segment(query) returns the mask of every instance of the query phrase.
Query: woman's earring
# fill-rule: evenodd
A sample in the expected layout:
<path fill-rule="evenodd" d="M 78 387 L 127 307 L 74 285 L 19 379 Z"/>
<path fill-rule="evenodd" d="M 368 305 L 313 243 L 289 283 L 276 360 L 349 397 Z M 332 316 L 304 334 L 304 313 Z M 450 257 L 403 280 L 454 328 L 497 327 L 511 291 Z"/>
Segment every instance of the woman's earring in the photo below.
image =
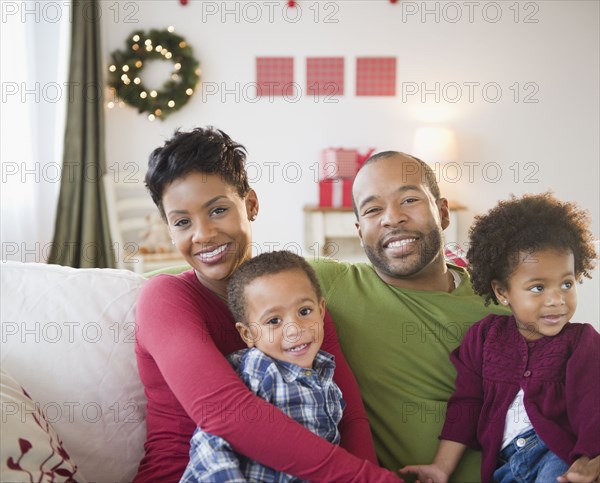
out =
<path fill-rule="evenodd" d="M 256 215 L 254 214 L 252 214 L 249 218 L 250 221 L 255 221 L 256 219 Z"/>

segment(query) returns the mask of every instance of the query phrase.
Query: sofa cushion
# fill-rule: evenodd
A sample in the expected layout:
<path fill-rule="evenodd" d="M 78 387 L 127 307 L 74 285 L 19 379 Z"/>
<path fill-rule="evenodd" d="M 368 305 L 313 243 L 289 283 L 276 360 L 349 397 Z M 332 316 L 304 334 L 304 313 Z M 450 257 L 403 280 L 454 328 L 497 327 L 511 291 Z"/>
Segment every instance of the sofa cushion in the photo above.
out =
<path fill-rule="evenodd" d="M 0 370 L 0 388 L 2 423 L 2 430 L 0 434 L 0 481 L 30 481 L 30 476 L 33 481 L 52 481 L 56 482 L 73 481 L 81 482 L 86 480 L 78 473 L 77 467 L 71 459 L 54 429 L 44 417 L 39 408 L 29 397 L 25 391 L 11 376 Z"/>
<path fill-rule="evenodd" d="M 23 385 L 61 437 L 82 474 L 90 481 L 131 481 L 142 457 L 145 437 L 145 399 L 138 373 L 134 350 L 135 300 L 145 279 L 140 275 L 124 270 L 102 269 L 75 269 L 61 266 L 29 263 L 7 262 L 0 265 L 2 293 L 1 317 L 2 325 L 2 341 L 1 362 L 4 369 Z"/>

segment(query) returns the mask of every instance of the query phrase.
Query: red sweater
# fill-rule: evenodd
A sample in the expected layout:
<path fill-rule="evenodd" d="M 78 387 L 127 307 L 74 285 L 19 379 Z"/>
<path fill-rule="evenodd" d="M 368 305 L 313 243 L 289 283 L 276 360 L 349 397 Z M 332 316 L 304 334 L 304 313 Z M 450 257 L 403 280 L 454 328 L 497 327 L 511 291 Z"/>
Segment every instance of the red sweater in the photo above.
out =
<path fill-rule="evenodd" d="M 326 315 L 322 349 L 334 355 L 336 363 L 334 380 L 339 386 L 347 403 L 339 428 L 342 436 L 341 447 L 334 445 L 319 437 L 285 415 L 281 411 L 250 392 L 223 356 L 245 347 L 226 304 L 199 282 L 191 269 L 179 275 L 159 275 L 149 280 L 141 290 L 136 309 L 136 352 L 138 367 L 147 400 L 147 437 L 144 457 L 139 466 L 136 481 L 170 482 L 179 480 L 189 460 L 189 441 L 196 427 L 227 440 L 235 451 L 274 469 L 313 481 L 375 482 L 399 480 L 393 473 L 378 467 L 367 418 L 355 380 L 343 355 L 330 317 Z"/>
<path fill-rule="evenodd" d="M 452 353 L 451 358 L 457 370 L 456 390 L 448 403 L 446 419 L 440 438 L 459 442 L 476 449 L 482 449 L 482 482 L 491 481 L 503 437 L 506 413 L 521 387 L 524 391 L 524 406 L 535 431 L 552 452 L 569 464 L 582 455 L 592 458 L 600 454 L 600 334 L 589 324 L 568 323 L 555 337 L 544 337 L 535 341 L 528 341 L 519 333 L 513 316 L 490 315 L 469 328 L 460 346 Z"/>

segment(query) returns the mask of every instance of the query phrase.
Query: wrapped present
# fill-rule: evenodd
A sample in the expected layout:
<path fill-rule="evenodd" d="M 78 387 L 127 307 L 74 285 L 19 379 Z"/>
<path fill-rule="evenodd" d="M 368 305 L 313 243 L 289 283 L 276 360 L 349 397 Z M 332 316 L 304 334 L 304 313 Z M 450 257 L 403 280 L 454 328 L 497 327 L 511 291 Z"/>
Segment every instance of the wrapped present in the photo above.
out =
<path fill-rule="evenodd" d="M 327 179 L 319 182 L 319 206 L 324 207 L 352 207 L 352 187 L 353 179 L 343 178 L 339 178 L 337 179 Z"/>
<path fill-rule="evenodd" d="M 342 178 L 354 178 L 360 167 L 368 159 L 375 149 L 370 149 L 365 153 L 360 153 L 357 149 L 337 148 L 328 148 L 321 151 L 320 170 L 319 180 Z"/>
<path fill-rule="evenodd" d="M 357 152 L 357 170 L 361 168 L 368 158 L 370 158 L 373 153 L 375 150 L 375 148 L 370 148 L 365 152 L 363 153 Z"/>
<path fill-rule="evenodd" d="M 357 158 L 358 153 L 356 149 L 334 148 L 323 149 L 321 153 L 320 168 L 320 180 L 339 178 L 353 178 L 356 174 L 358 169 Z"/>

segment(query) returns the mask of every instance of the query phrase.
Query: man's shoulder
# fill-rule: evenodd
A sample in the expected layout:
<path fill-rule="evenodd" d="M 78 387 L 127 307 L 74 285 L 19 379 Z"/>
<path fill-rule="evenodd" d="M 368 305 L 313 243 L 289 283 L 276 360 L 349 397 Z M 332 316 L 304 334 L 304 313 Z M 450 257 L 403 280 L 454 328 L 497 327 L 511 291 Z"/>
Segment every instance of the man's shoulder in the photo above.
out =
<path fill-rule="evenodd" d="M 361 275 L 373 274 L 375 273 L 371 264 L 363 262 L 349 262 L 326 258 L 321 258 L 317 259 L 306 259 L 314 269 L 320 278 L 329 278 L 336 277 L 340 278 L 352 275 Z"/>
<path fill-rule="evenodd" d="M 377 275 L 371 264 L 362 262 L 349 262 L 327 259 L 311 260 L 310 263 L 315 270 L 329 308 L 337 299 L 348 300 L 348 297 L 353 297 L 358 294 L 363 295 L 365 291 L 370 291 L 385 283 Z"/>
<path fill-rule="evenodd" d="M 349 270 L 352 264 L 351 263 L 328 258 L 323 258 L 306 258 L 307 262 L 314 268 L 317 273 L 327 273 L 331 272 L 340 273 Z"/>

